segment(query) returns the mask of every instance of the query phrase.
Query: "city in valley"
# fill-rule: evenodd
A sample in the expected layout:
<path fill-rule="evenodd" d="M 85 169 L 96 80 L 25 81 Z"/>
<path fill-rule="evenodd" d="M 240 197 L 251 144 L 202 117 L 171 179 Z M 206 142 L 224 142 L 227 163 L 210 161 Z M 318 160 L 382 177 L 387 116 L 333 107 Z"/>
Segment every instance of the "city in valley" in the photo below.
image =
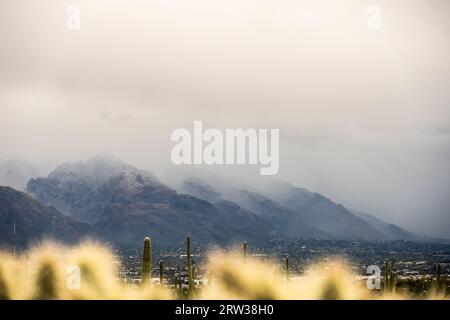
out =
<path fill-rule="evenodd" d="M 369 276 L 368 266 L 379 266 L 382 271 L 387 260 L 391 262 L 398 279 L 397 289 L 402 292 L 402 285 L 410 295 L 420 295 L 424 282 L 431 282 L 436 276 L 437 265 L 443 266 L 443 272 L 448 274 L 450 266 L 450 244 L 438 244 L 420 243 L 402 240 L 386 242 L 315 240 L 310 240 L 276 240 L 260 246 L 248 246 L 248 256 L 279 263 L 280 269 L 284 269 L 286 256 L 290 258 L 290 278 L 302 277 L 310 264 L 321 262 L 325 267 L 328 261 L 338 258 L 343 259 L 349 263 L 355 275 L 355 281 L 366 281 Z M 160 283 L 160 271 L 158 262 L 162 260 L 164 277 L 163 285 L 177 289 L 180 285 L 182 290 L 188 290 L 187 256 L 184 244 L 180 243 L 178 247 L 170 244 L 163 244 L 163 248 L 154 250 L 154 264 L 152 272 L 152 282 Z M 141 281 L 142 255 L 142 248 L 123 248 L 115 250 L 117 261 L 121 261 L 117 276 L 121 281 L 131 284 L 139 285 Z M 209 279 L 206 264 L 208 253 L 212 250 L 219 250 L 223 249 L 202 244 L 192 248 L 192 262 L 195 269 L 194 280 L 195 286 L 200 288 L 208 283 Z M 242 248 L 237 244 L 227 249 L 242 250 Z M 328 268 L 333 268 L 332 263 Z M 374 290 L 375 295 L 379 290 Z"/>

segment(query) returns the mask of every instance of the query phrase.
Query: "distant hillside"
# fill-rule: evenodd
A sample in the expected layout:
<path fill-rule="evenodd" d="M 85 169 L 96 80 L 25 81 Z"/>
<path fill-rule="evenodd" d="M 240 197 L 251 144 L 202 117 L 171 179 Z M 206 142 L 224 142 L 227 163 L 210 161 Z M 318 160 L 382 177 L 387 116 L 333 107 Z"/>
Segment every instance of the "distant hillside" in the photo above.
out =
<path fill-rule="evenodd" d="M 290 211 L 274 201 L 260 194 L 246 190 L 230 187 L 223 190 L 223 194 L 204 182 L 197 179 L 190 178 L 183 181 L 180 190 L 187 193 L 204 199 L 208 199 L 216 201 L 227 199 L 233 201 L 243 208 L 254 213 L 266 221 L 271 224 L 272 228 L 282 235 L 289 237 L 305 238 L 328 239 L 336 238 L 332 235 L 322 231 L 311 226 L 299 216 L 295 224 L 289 224 L 290 220 L 296 216 L 295 212 Z"/>
<path fill-rule="evenodd" d="M 92 224 L 98 222 L 106 208 L 113 203 L 119 203 L 126 204 L 140 201 L 143 193 L 147 194 L 152 193 L 152 197 L 156 199 L 162 195 L 157 192 L 168 188 L 157 181 L 151 172 L 137 169 L 119 160 L 107 155 L 99 155 L 86 162 L 70 163 L 65 163 L 59 166 L 49 173 L 48 177 L 41 177 L 29 180 L 26 191 L 45 204 L 53 206 L 63 213 L 77 220 Z"/>
<path fill-rule="evenodd" d="M 325 239 L 372 240 L 394 240 L 401 239 L 410 240 L 415 239 L 413 235 L 394 225 L 382 222 L 375 223 L 375 219 L 370 219 L 346 208 L 317 193 L 282 182 L 273 182 L 266 195 L 253 191 L 246 190 L 236 186 L 231 183 L 227 185 L 222 181 L 218 190 L 199 179 L 187 179 L 180 185 L 180 190 L 201 197 L 212 194 L 219 195 L 223 199 L 228 199 L 234 201 L 244 208 L 257 214 L 264 219 L 271 222 L 283 234 L 290 237 Z"/>
<path fill-rule="evenodd" d="M 66 163 L 53 170 L 47 178 L 31 179 L 26 190 L 42 203 L 54 206 L 72 218 L 89 223 L 95 227 L 99 235 L 116 243 L 125 244 L 133 244 L 140 243 L 145 235 L 151 235 L 155 241 L 174 241 L 182 239 L 189 234 L 201 241 L 213 243 L 227 243 L 240 240 L 257 241 L 276 235 L 269 224 L 255 214 L 233 206 L 215 205 L 196 197 L 179 193 L 158 181 L 150 172 L 138 169 L 112 157 L 100 155 L 84 163 Z"/>
<path fill-rule="evenodd" d="M 371 215 L 364 213 L 359 212 L 352 210 L 353 213 L 358 216 L 364 220 L 380 232 L 382 233 L 386 240 L 413 240 L 419 237 L 414 235 L 410 232 L 403 229 L 393 224 L 387 223 Z"/>
<path fill-rule="evenodd" d="M 11 249 L 14 242 L 18 248 L 25 248 L 31 245 L 35 245 L 42 240 L 47 239 L 51 239 L 69 243 L 74 243 L 88 236 L 92 236 L 91 229 L 88 225 L 74 221 L 58 212 L 55 208 L 46 206 L 35 200 L 29 195 L 9 187 L 0 187 L 0 247 Z"/>
<path fill-rule="evenodd" d="M 388 240 L 402 240 L 428 241 L 404 230 L 397 226 L 384 222 L 369 215 L 350 210 L 320 194 L 282 182 L 273 183 L 267 192 L 260 192 L 229 183 L 209 184 L 196 178 L 186 179 L 177 191 L 161 182 L 149 171 L 141 170 L 108 155 L 99 155 L 85 162 L 65 163 L 57 167 L 46 177 L 31 179 L 28 183 L 26 190 L 37 200 L 48 206 L 52 206 L 62 213 L 74 220 L 92 225 L 96 235 L 117 244 L 132 245 L 141 242 L 144 236 L 151 235 L 155 241 L 166 242 L 180 241 L 189 233 L 201 242 L 223 244 L 244 240 L 258 242 L 272 239 L 291 238 L 301 238 L 381 241 Z"/>

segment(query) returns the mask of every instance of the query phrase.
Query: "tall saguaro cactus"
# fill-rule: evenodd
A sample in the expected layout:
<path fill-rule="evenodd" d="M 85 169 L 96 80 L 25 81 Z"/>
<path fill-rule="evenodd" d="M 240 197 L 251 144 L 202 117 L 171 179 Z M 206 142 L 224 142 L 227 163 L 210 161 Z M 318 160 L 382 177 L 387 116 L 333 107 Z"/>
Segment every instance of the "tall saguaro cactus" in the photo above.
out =
<path fill-rule="evenodd" d="M 396 293 L 397 281 L 397 272 L 395 272 L 391 270 L 390 285 L 391 293 L 395 294 Z"/>
<path fill-rule="evenodd" d="M 191 294 L 194 290 L 193 272 L 192 268 L 191 251 L 191 240 L 190 236 L 187 236 L 187 243 L 186 241 L 187 247 L 187 264 L 188 282 L 189 294 Z"/>
<path fill-rule="evenodd" d="M 385 294 L 390 293 L 395 293 L 397 284 L 397 273 L 393 271 L 393 262 L 388 260 L 385 261 L 384 280 L 384 292 Z"/>
<path fill-rule="evenodd" d="M 142 283 L 147 283 L 151 280 L 152 262 L 152 254 L 151 239 L 147 236 L 144 240 L 143 258 L 142 265 L 142 269 L 141 273 Z"/>
<path fill-rule="evenodd" d="M 164 267 L 162 259 L 159 263 L 159 271 L 160 281 L 160 285 L 163 286 L 163 277 Z"/>
<path fill-rule="evenodd" d="M 286 278 L 289 282 L 290 272 L 290 263 L 289 256 L 286 256 L 285 261 L 286 274 Z"/>
<path fill-rule="evenodd" d="M 389 271 L 389 263 L 386 259 L 385 264 L 383 279 L 384 292 L 385 294 L 389 292 L 389 283 L 388 279 Z"/>
<path fill-rule="evenodd" d="M 244 241 L 243 244 L 243 252 L 244 262 L 246 261 L 248 253 L 248 245 L 246 241 Z"/>
<path fill-rule="evenodd" d="M 182 282 L 181 277 L 178 277 L 176 281 L 176 285 L 178 285 L 178 293 L 179 299 L 183 299 L 183 293 Z"/>
<path fill-rule="evenodd" d="M 440 263 L 439 262 L 436 266 L 436 276 L 437 286 L 437 290 L 444 294 L 446 294 L 446 292 L 447 282 L 443 275 L 443 265 Z"/>

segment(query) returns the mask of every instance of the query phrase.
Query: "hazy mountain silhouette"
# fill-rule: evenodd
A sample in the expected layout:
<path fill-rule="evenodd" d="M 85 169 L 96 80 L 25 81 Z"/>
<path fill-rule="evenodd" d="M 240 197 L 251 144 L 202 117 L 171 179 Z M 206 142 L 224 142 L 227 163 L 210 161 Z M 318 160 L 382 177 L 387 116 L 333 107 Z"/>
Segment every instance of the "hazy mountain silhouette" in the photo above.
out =
<path fill-rule="evenodd" d="M 187 233 L 202 242 L 221 243 L 246 239 L 250 241 L 259 241 L 264 238 L 275 234 L 269 223 L 252 213 L 233 206 L 222 204 L 214 205 L 197 197 L 181 194 L 157 180 L 151 172 L 138 169 L 110 156 L 100 155 L 84 163 L 67 163 L 58 167 L 45 178 L 31 179 L 26 190 L 43 203 L 54 206 L 64 213 L 77 220 L 89 223 L 95 227 L 99 235 L 117 243 L 130 244 L 140 243 L 145 235 L 150 235 L 157 241 L 173 241 L 183 239 Z"/>
<path fill-rule="evenodd" d="M 35 200 L 26 195 L 13 197 L 15 191 L 11 189 L 0 203 L 5 208 L 13 208 L 22 213 L 24 229 L 23 244 L 46 233 L 70 241 L 90 232 L 96 236 L 120 244 L 134 245 L 140 243 L 145 235 L 151 235 L 156 241 L 167 242 L 179 241 L 188 233 L 203 243 L 227 243 L 244 240 L 259 242 L 276 238 L 295 238 L 373 240 L 424 240 L 395 225 L 384 222 L 372 216 L 351 210 L 319 194 L 281 182 L 272 183 L 266 192 L 257 191 L 232 184 L 210 184 L 195 178 L 185 180 L 178 192 L 160 181 L 149 171 L 139 169 L 107 155 L 99 155 L 85 162 L 64 163 L 50 172 L 48 176 L 32 179 L 28 182 L 26 190 Z M 11 212 L 4 209 L 1 217 L 4 230 L 3 242 L 11 240 Z M 67 236 L 52 228 L 57 226 L 67 229 Z M 31 214 L 28 222 L 26 213 L 29 208 L 40 214 Z M 41 214 L 42 224 L 35 221 Z M 53 226 L 46 230 L 42 223 Z M 38 226 L 33 230 L 32 224 Z"/>
<path fill-rule="evenodd" d="M 217 190 L 205 182 L 195 179 L 187 179 L 181 184 L 180 189 L 187 193 L 201 197 L 212 194 L 219 195 L 224 199 L 229 199 L 237 203 L 244 208 L 254 212 L 277 227 L 278 231 L 287 236 L 292 237 L 309 238 L 371 240 L 392 240 L 403 239 L 410 240 L 417 239 L 414 235 L 397 226 L 386 223 L 376 218 L 370 219 L 354 212 L 317 193 L 312 192 L 306 189 L 296 187 L 284 182 L 273 182 L 268 189 L 269 191 L 263 193 L 244 189 L 231 183 L 227 184 L 222 181 Z"/>

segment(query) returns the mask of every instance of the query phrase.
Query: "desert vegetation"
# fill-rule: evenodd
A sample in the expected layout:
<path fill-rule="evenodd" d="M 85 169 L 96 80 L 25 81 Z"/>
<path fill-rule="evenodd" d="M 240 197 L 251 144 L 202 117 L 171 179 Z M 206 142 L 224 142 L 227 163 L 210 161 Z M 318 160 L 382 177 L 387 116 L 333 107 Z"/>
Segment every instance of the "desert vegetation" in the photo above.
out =
<path fill-rule="evenodd" d="M 109 249 L 97 243 L 87 242 L 74 247 L 67 247 L 52 243 L 43 244 L 18 257 L 5 253 L 0 254 L 0 299 L 198 299 L 409 299 L 413 298 L 428 299 L 445 299 L 449 283 L 448 278 L 442 274 L 442 266 L 438 265 L 435 277 L 418 281 L 407 281 L 397 278 L 392 261 L 387 261 L 380 279 L 380 290 L 369 290 L 365 280 L 359 280 L 345 261 L 338 259 L 330 259 L 327 264 L 319 263 L 310 265 L 302 275 L 290 273 L 290 260 L 287 256 L 282 263 L 264 260 L 251 256 L 247 242 L 236 250 L 210 252 L 206 268 L 207 274 L 197 275 L 191 257 L 191 239 L 187 236 L 186 247 L 187 263 L 186 267 L 187 281 L 176 280 L 173 286 L 164 281 L 164 261 L 152 262 L 152 240 L 148 237 L 144 239 L 141 281 L 138 285 L 125 282 L 117 276 L 117 269 L 120 264 Z M 194 279 L 204 278 L 204 285 L 196 287 Z M 160 281 L 152 281 L 153 266 L 158 275 L 155 279 Z M 416 295 L 408 294 L 409 289 L 422 294 Z"/>

